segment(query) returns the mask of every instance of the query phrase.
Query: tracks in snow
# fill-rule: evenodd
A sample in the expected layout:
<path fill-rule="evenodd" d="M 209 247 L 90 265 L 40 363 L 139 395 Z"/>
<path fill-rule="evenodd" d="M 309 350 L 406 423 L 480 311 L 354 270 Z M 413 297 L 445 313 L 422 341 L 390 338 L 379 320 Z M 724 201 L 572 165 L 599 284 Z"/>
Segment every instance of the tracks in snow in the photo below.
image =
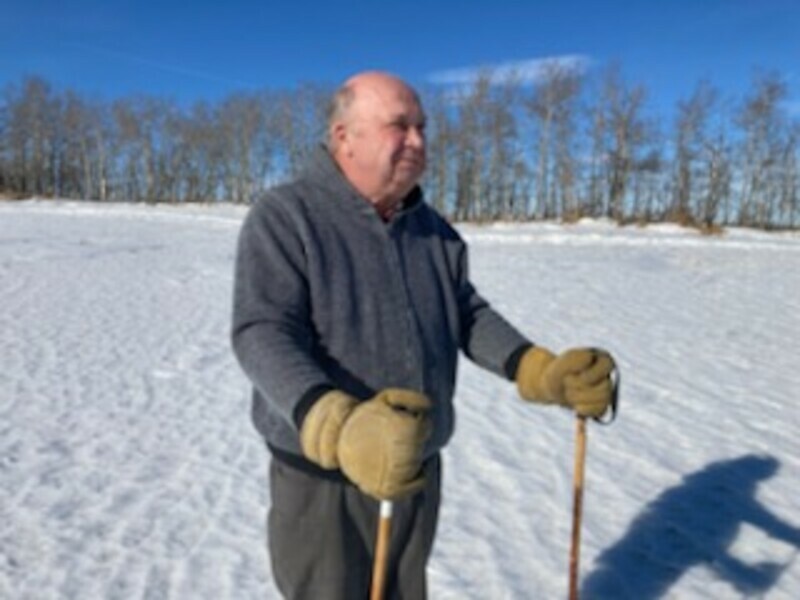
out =
<path fill-rule="evenodd" d="M 0 296 L 5 304 L 0 315 L 0 390 L 0 593 L 1 597 L 48 599 L 119 598 L 264 597 L 266 589 L 263 543 L 265 453 L 248 423 L 247 390 L 228 347 L 229 305 L 235 222 L 212 223 L 210 227 L 185 227 L 187 219 L 144 220 L 108 213 L 88 227 L 81 213 L 36 211 L 31 214 L 6 213 L 2 218 L 15 234 L 0 238 Z"/>

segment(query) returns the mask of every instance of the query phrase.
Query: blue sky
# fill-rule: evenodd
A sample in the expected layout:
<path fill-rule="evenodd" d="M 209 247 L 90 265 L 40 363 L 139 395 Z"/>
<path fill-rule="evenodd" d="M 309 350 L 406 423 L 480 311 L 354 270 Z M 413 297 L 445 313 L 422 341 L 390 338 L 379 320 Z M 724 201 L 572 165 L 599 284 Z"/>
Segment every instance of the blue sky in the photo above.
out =
<path fill-rule="evenodd" d="M 218 99 L 236 90 L 287 89 L 304 82 L 336 84 L 354 72 L 370 67 L 390 70 L 418 85 L 447 79 L 449 75 L 487 66 L 495 67 L 569 56 L 594 70 L 617 60 L 627 81 L 646 84 L 653 106 L 668 107 L 690 94 L 696 82 L 705 77 L 727 94 L 735 97 L 748 87 L 755 68 L 781 72 L 790 89 L 789 109 L 800 115 L 800 0 L 649 0 L 447 1 L 361 2 L 240 0 L 179 2 L 174 0 L 120 2 L 116 0 L 3 0 L 0 16 L 0 85 L 19 82 L 24 75 L 40 75 L 59 88 L 72 88 L 86 95 L 106 98 L 147 93 L 187 102 Z"/>

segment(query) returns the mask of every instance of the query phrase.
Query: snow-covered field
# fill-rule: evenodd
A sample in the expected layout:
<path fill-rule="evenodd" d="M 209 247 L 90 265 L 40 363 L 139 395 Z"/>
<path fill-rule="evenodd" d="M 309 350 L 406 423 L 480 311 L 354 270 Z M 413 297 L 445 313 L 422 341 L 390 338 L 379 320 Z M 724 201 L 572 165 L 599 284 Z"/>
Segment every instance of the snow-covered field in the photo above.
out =
<path fill-rule="evenodd" d="M 265 549 L 266 453 L 249 422 L 249 387 L 231 355 L 228 340 L 232 262 L 243 209 L 234 207 L 177 208 L 81 203 L 0 203 L 0 599 L 275 599 Z M 583 223 L 568 227 L 539 224 L 460 228 L 471 244 L 473 277 L 485 295 L 534 340 L 557 349 L 579 344 L 605 345 L 618 357 L 622 373 L 621 413 L 613 426 L 589 425 L 581 571 L 584 599 L 800 598 L 800 345 L 800 236 L 734 231 L 714 240 L 671 227 L 621 229 L 602 223 Z M 567 412 L 519 402 L 511 385 L 463 362 L 459 381 L 457 434 L 445 454 L 444 505 L 429 574 L 432 599 L 549 599 L 566 597 L 571 512 L 574 421 Z"/>

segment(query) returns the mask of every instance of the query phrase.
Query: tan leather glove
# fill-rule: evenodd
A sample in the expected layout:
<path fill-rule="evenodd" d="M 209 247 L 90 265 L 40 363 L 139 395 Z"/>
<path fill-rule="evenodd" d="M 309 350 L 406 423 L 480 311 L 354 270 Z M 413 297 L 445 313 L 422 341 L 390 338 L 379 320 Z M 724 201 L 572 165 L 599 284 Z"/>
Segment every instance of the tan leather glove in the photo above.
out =
<path fill-rule="evenodd" d="M 358 403 L 356 399 L 338 390 L 333 390 L 322 395 L 314 404 L 304 418 L 300 433 L 301 448 L 306 457 L 326 469 L 335 469 L 339 467 L 337 448 L 342 426 L 347 418 Z"/>
<path fill-rule="evenodd" d="M 432 405 L 427 397 L 414 391 L 390 388 L 382 391 L 371 399 L 362 403 L 339 391 L 328 392 L 319 399 L 306 415 L 300 432 L 301 446 L 306 457 L 326 468 L 341 468 L 345 475 L 364 492 L 378 499 L 394 500 L 418 491 L 424 484 L 421 468 L 424 445 L 431 432 L 431 423 L 428 414 Z"/>
<path fill-rule="evenodd" d="M 516 380 L 520 395 L 527 400 L 545 403 L 551 403 L 573 408 L 577 414 L 586 417 L 599 417 L 603 415 L 611 403 L 613 392 L 611 374 L 615 368 L 615 364 L 610 354 L 604 350 L 589 348 L 571 349 L 557 356 L 548 350 L 538 347 L 532 347 L 523 356 L 517 369 Z"/>
<path fill-rule="evenodd" d="M 339 440 L 338 453 L 341 470 L 364 492 L 379 499 L 392 500 L 417 492 L 424 484 L 424 478 L 421 473 L 422 457 L 424 445 L 431 432 L 431 424 L 428 416 L 431 406 L 430 401 L 426 396 L 409 390 L 397 389 L 385 389 L 368 401 L 355 408 L 343 427 Z"/>

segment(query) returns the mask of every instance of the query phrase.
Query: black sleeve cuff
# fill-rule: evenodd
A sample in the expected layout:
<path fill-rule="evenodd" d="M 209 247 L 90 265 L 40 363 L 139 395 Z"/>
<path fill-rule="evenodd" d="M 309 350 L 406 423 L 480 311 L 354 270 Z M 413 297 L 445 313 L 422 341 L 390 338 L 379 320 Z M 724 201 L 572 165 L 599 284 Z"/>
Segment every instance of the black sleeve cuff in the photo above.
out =
<path fill-rule="evenodd" d="M 320 384 L 312 387 L 303 394 L 296 406 L 293 413 L 293 419 L 298 431 L 302 426 L 302 424 L 307 414 L 318 399 L 326 393 L 336 388 L 326 384 Z"/>
<path fill-rule="evenodd" d="M 512 353 L 507 360 L 504 366 L 504 371 L 508 379 L 512 381 L 516 380 L 516 374 L 522 357 L 528 350 L 534 346 L 532 343 L 525 343 L 512 352 Z"/>

